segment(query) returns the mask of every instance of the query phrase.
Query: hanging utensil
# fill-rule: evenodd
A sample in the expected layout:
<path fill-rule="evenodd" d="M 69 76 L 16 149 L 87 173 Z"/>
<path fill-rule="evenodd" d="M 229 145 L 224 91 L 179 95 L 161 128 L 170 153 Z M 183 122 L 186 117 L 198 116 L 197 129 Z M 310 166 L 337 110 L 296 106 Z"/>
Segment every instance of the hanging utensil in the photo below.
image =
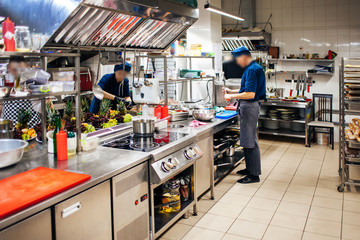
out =
<path fill-rule="evenodd" d="M 136 61 L 135 62 L 135 67 L 136 67 L 134 71 L 133 78 L 133 87 L 136 88 L 141 88 L 142 86 L 143 85 L 139 83 L 139 78 L 140 78 L 139 74 L 140 75 L 138 70 L 137 69 L 139 58 L 136 58 L 136 50 L 134 53 Z M 135 82 L 135 75 L 137 75 L 137 82 Z"/>
<path fill-rule="evenodd" d="M 299 76 L 296 82 L 296 89 L 297 93 L 296 96 L 298 96 L 300 92 L 300 76 Z"/>
<path fill-rule="evenodd" d="M 148 60 L 150 59 L 147 59 L 147 63 L 146 70 L 144 76 L 144 85 L 148 87 L 150 87 L 154 84 L 152 82 L 147 79 L 147 74 L 149 61 Z M 153 72 L 157 71 L 155 69 L 155 60 L 151 60 L 153 67 Z"/>
<path fill-rule="evenodd" d="M 293 93 L 294 87 L 294 82 L 295 82 L 294 78 L 294 74 L 292 74 L 291 85 L 290 92 L 290 96 L 291 98 Z"/>
<path fill-rule="evenodd" d="M 102 88 L 98 85 L 100 72 L 101 56 L 101 49 L 99 49 L 99 55 L 97 71 L 97 80 L 95 84 L 94 83 L 93 88 L 92 90 L 94 95 L 97 99 L 102 100 L 104 98 L 104 94 Z"/>

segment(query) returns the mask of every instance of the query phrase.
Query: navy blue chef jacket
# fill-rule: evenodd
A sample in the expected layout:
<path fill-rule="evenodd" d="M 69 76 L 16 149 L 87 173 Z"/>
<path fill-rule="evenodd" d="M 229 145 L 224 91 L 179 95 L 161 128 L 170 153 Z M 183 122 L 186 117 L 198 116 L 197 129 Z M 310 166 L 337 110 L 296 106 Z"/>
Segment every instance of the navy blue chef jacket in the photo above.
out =
<path fill-rule="evenodd" d="M 98 84 L 103 90 L 109 93 L 122 98 L 129 97 L 130 97 L 129 85 L 129 81 L 127 77 L 120 83 L 117 82 L 115 77 L 115 73 L 110 73 L 112 74 L 107 74 L 102 77 Z M 99 111 L 100 104 L 101 100 L 100 100 L 95 97 L 94 97 L 91 104 L 90 108 L 90 112 L 97 114 Z M 114 105 L 118 104 L 114 101 L 113 102 L 113 106 Z"/>
<path fill-rule="evenodd" d="M 246 92 L 255 92 L 255 96 L 253 99 L 249 99 L 250 101 L 254 101 L 261 100 L 266 98 L 266 84 L 265 75 L 263 70 L 261 66 L 254 61 L 252 61 L 246 68 L 243 74 L 241 83 L 241 87 L 239 93 Z"/>

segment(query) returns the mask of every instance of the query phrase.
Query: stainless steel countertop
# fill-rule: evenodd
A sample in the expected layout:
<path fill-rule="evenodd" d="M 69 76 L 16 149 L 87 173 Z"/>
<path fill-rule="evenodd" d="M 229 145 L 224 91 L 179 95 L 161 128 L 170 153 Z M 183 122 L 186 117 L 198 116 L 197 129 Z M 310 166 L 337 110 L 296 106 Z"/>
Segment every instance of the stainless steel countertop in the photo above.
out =
<path fill-rule="evenodd" d="M 0 229 L 2 229 L 62 201 L 100 183 L 149 159 L 150 155 L 149 153 L 116 149 L 99 146 L 96 150 L 89 152 L 83 152 L 72 157 L 71 157 L 66 161 L 55 161 L 53 154 L 47 154 L 47 145 L 43 146 L 40 144 L 34 143 L 30 145 L 31 149 L 27 149 L 21 161 L 14 165 L 6 168 L 0 169 L 0 180 L 14 175 L 40 166 L 77 172 L 91 175 L 91 179 L 85 182 L 34 205 L 1 220 L 0 221 Z"/>
<path fill-rule="evenodd" d="M 210 122 L 206 122 L 209 124 L 197 127 L 189 127 L 190 123 L 195 119 L 190 118 L 187 120 L 183 121 L 171 122 L 170 125 L 175 124 L 185 126 L 182 128 L 170 128 L 169 131 L 186 133 L 189 134 L 196 134 L 198 139 L 202 139 L 205 137 L 212 135 L 216 133 L 237 122 L 238 115 L 228 119 L 219 119 L 215 118 Z"/>
<path fill-rule="evenodd" d="M 102 182 L 141 163 L 150 159 L 152 153 L 125 150 L 103 147 L 99 146 L 96 150 L 89 152 L 83 152 L 72 157 L 65 161 L 55 161 L 53 154 L 47 154 L 47 145 L 43 146 L 35 142 L 29 145 L 30 146 L 26 151 L 21 161 L 14 165 L 6 168 L 0 169 L 0 180 L 40 166 L 77 172 L 91 175 L 91 179 L 83 183 L 34 205 L 10 216 L 4 219 L 0 220 L 0 229 L 7 227 L 19 221 L 37 213 Z M 205 126 L 197 127 L 188 127 L 193 119 L 191 118 L 185 121 L 174 122 L 169 124 L 180 124 L 185 126 L 183 128 L 173 129 L 169 129 L 169 131 L 186 133 L 190 135 L 184 140 L 191 141 L 196 140 L 193 138 L 201 139 L 222 130 L 231 125 L 235 121 L 237 117 L 224 120 L 222 119 L 214 119 Z M 174 147 L 173 144 L 184 144 L 184 141 L 177 141 L 168 145 L 168 147 Z M 156 155 L 162 155 L 155 151 Z"/>

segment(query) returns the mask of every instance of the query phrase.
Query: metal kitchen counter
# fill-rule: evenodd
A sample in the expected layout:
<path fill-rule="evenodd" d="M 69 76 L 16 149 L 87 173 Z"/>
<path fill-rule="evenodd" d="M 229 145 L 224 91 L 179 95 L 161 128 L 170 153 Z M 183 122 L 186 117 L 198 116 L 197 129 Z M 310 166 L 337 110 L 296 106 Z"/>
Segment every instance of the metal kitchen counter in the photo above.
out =
<path fill-rule="evenodd" d="M 0 180 L 23 172 L 40 166 L 57 169 L 72 171 L 91 175 L 91 179 L 56 195 L 18 212 L 4 219 L 0 220 L 0 230 L 56 204 L 83 191 L 88 189 L 106 180 L 139 164 L 146 161 L 150 158 L 150 154 L 145 152 L 131 151 L 103 147 L 99 146 L 96 150 L 89 152 L 83 152 L 72 157 L 65 161 L 58 161 L 54 160 L 54 154 L 47 154 L 47 145 L 42 146 L 41 144 L 35 143 L 29 145 L 29 146 L 20 162 L 16 164 L 0 170 Z"/>
<path fill-rule="evenodd" d="M 185 127 L 179 128 L 170 128 L 169 131 L 173 131 L 185 133 L 190 134 L 196 134 L 198 139 L 202 139 L 208 136 L 213 135 L 218 132 L 234 124 L 235 123 L 237 123 L 238 115 L 228 119 L 219 119 L 215 118 L 210 122 L 206 122 L 209 124 L 197 127 L 189 127 L 190 123 L 194 120 L 191 117 L 187 120 L 183 121 L 171 122 L 170 125 L 182 125 Z"/>

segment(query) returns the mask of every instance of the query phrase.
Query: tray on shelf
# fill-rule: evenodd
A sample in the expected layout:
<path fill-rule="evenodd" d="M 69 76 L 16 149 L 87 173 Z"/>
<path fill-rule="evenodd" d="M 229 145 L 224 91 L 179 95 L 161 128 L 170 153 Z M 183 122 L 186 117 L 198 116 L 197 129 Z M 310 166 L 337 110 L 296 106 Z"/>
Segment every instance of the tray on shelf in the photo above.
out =
<path fill-rule="evenodd" d="M 347 110 L 352 111 L 360 111 L 360 102 L 346 102 L 345 106 Z"/>
<path fill-rule="evenodd" d="M 360 83 L 347 83 L 345 84 L 346 88 L 348 88 L 350 90 L 355 90 L 359 89 L 360 91 Z M 345 89 L 346 91 L 348 90 L 346 89 Z"/>
<path fill-rule="evenodd" d="M 345 94 L 347 95 L 345 96 L 346 98 L 347 99 L 351 101 L 360 101 L 360 96 L 356 95 Z"/>
<path fill-rule="evenodd" d="M 360 158 L 358 157 L 348 157 L 346 156 L 345 158 L 347 162 L 351 163 L 355 163 L 360 164 Z"/>
<path fill-rule="evenodd" d="M 349 148 L 353 148 L 360 149 L 360 142 L 358 142 L 355 140 L 346 140 L 347 147 Z"/>

